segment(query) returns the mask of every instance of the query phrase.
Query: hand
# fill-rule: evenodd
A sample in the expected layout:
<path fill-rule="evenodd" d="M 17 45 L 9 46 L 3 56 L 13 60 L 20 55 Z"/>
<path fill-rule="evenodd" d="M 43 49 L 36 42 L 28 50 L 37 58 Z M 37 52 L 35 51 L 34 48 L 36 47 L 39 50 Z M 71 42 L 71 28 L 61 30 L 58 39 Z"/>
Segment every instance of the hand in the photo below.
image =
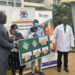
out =
<path fill-rule="evenodd" d="M 51 43 L 52 43 L 51 39 L 50 42 Z"/>
<path fill-rule="evenodd" d="M 33 37 L 37 37 L 37 34 L 34 34 Z"/>
<path fill-rule="evenodd" d="M 16 41 L 21 39 L 18 38 L 15 39 Z"/>
<path fill-rule="evenodd" d="M 9 42 L 12 43 L 13 43 L 15 39 L 12 35 L 9 39 Z"/>
<path fill-rule="evenodd" d="M 19 48 L 17 43 L 15 43 L 15 48 L 19 49 L 17 48 Z"/>
<path fill-rule="evenodd" d="M 75 47 L 71 47 L 73 51 L 74 48 Z"/>

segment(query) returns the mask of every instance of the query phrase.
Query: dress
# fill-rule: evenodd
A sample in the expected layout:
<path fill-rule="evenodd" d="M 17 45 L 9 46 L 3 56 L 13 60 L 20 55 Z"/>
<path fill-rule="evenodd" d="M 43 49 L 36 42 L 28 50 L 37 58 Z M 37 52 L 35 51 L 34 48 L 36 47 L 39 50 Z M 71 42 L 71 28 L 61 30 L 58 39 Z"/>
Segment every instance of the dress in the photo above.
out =
<path fill-rule="evenodd" d="M 23 69 L 24 67 L 25 66 L 20 66 L 19 55 L 19 50 L 15 48 L 13 50 L 12 48 L 9 58 L 9 65 L 10 69 L 14 70 Z M 23 39 L 22 35 L 20 33 L 16 33 L 16 34 L 15 38 L 18 39 Z M 14 40 L 14 42 L 15 42 L 15 41 Z"/>

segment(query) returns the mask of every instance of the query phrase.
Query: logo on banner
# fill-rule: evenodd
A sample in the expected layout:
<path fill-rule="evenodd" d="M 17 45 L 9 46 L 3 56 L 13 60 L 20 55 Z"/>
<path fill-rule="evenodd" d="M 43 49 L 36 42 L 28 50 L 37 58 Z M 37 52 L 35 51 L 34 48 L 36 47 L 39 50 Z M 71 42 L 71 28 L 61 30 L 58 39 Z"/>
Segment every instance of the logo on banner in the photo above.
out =
<path fill-rule="evenodd" d="M 28 12 L 25 10 L 20 10 L 20 14 L 21 18 L 28 18 Z"/>
<path fill-rule="evenodd" d="M 29 44 L 25 42 L 24 44 L 23 42 L 23 48 L 27 50 L 28 50 L 29 46 Z"/>
<path fill-rule="evenodd" d="M 37 42 L 34 40 L 32 43 L 32 44 L 35 48 L 37 46 Z"/>

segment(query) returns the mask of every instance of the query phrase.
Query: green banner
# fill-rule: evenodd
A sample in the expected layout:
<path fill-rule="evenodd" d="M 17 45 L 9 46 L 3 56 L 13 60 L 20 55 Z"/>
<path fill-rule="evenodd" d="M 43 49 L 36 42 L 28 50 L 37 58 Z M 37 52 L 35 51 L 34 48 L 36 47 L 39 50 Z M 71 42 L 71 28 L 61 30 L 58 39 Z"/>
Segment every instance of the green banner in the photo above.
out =
<path fill-rule="evenodd" d="M 49 54 L 50 54 L 50 49 L 49 36 L 45 36 L 43 37 L 29 38 L 30 39 L 20 40 L 18 41 L 19 47 L 19 52 L 20 64 L 23 65 L 24 65 L 24 64 L 36 59 L 40 58 Z"/>

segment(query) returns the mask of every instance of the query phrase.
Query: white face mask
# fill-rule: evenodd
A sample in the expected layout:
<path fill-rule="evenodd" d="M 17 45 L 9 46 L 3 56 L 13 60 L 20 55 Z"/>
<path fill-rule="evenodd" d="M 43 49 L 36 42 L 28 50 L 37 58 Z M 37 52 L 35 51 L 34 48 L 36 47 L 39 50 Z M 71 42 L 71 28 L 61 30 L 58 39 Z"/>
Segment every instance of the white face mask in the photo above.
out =
<path fill-rule="evenodd" d="M 14 30 L 17 32 L 15 33 L 19 33 L 19 29 Z"/>
<path fill-rule="evenodd" d="M 34 23 L 35 27 L 39 27 L 39 23 L 35 23 L 35 25 Z"/>

